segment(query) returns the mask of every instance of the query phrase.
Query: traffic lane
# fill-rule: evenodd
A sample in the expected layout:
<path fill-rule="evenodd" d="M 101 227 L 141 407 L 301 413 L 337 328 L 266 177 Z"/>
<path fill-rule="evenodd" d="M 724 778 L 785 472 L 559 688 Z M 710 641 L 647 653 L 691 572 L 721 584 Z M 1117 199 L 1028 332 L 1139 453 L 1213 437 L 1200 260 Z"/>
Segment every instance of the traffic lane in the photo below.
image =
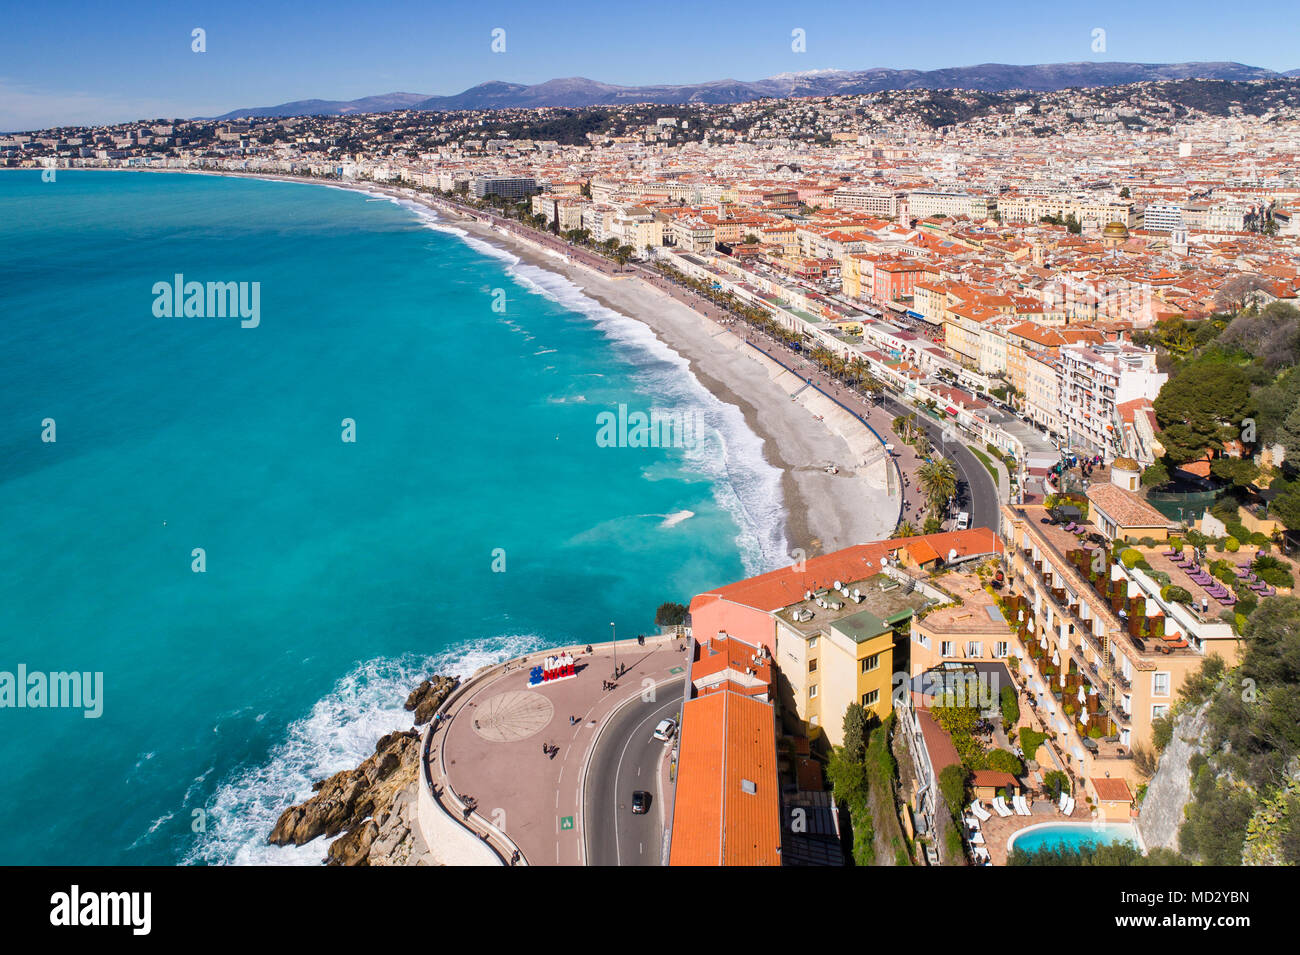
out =
<path fill-rule="evenodd" d="M 662 861 L 664 814 L 667 794 L 660 791 L 660 765 L 671 743 L 654 739 L 652 733 L 655 725 L 664 718 L 677 718 L 681 705 L 674 701 L 648 715 L 633 731 L 628 739 L 618 767 L 615 794 L 617 806 L 613 815 L 616 834 L 617 865 L 660 865 Z M 648 811 L 643 814 L 631 814 L 632 795 L 637 789 L 651 793 Z"/>
<path fill-rule="evenodd" d="M 657 784 L 657 759 L 662 757 L 667 744 L 652 739 L 653 727 L 663 718 L 676 718 L 681 707 L 682 689 L 680 682 L 659 687 L 654 701 L 639 700 L 627 705 L 615 715 L 600 737 L 589 763 L 585 780 L 584 815 L 588 865 L 659 864 L 666 796 Z M 643 788 L 653 796 L 649 812 L 641 817 L 631 814 L 632 791 Z M 629 854 L 620 861 L 625 844 Z"/>
<path fill-rule="evenodd" d="M 884 404 L 896 415 L 908 415 L 915 411 L 918 423 L 924 428 L 932 444 L 952 460 L 960 478 L 966 483 L 970 500 L 968 509 L 972 527 L 988 527 L 996 530 L 998 523 L 998 489 L 989 473 L 963 442 L 961 430 L 957 429 L 958 441 L 947 442 L 942 438 L 943 426 L 927 417 L 924 413 L 907 407 L 892 398 L 886 398 Z"/>

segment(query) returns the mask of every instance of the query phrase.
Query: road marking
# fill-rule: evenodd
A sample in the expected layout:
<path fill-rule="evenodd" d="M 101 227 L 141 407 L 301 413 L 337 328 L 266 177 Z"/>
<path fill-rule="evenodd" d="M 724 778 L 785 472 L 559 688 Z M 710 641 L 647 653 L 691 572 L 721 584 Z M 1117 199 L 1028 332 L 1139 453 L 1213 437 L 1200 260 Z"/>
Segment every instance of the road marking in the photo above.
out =
<path fill-rule="evenodd" d="M 618 836 L 618 779 L 621 772 L 622 763 L 629 745 L 645 724 L 656 717 L 662 709 L 684 705 L 682 700 L 674 700 L 659 707 L 648 716 L 637 724 L 626 740 L 617 765 L 614 777 L 615 792 L 614 825 L 614 839 L 616 850 L 616 865 L 621 865 L 621 848 Z"/>

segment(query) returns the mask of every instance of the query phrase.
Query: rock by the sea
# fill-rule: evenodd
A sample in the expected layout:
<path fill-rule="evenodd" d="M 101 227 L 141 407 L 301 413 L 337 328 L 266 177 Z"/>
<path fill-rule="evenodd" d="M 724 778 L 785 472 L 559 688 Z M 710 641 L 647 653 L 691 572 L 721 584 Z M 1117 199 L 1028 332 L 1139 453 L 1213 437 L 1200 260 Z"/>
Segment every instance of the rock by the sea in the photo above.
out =
<path fill-rule="evenodd" d="M 405 703 L 405 710 L 414 711 L 414 722 L 417 727 L 430 721 L 443 702 L 459 685 L 458 677 L 435 676 L 432 680 L 425 680 L 410 693 Z"/>
<path fill-rule="evenodd" d="M 326 862 L 331 865 L 407 864 L 428 853 L 414 830 L 414 808 L 419 768 L 421 732 L 416 728 L 388 733 L 376 745 L 375 752 L 354 769 L 344 770 L 313 785 L 314 795 L 300 805 L 290 807 L 282 813 L 267 840 L 276 845 L 302 845 L 318 837 L 341 836 L 330 845 Z M 406 699 L 405 709 L 414 711 L 416 727 L 429 721 L 460 681 L 455 677 L 435 676 L 416 687 Z"/>

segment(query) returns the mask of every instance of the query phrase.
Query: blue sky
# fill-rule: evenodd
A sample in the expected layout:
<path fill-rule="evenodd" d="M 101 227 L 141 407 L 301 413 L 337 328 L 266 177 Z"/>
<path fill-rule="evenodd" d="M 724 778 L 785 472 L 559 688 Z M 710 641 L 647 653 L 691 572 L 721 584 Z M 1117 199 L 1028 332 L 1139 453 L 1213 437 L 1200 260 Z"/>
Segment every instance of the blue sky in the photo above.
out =
<path fill-rule="evenodd" d="M 1231 60 L 1279 70 L 1300 67 L 1292 3 L 1262 0 L 1245 5 L 1199 0 L 1089 3 L 1060 7 L 1050 2 L 911 0 L 907 3 L 817 2 L 804 6 L 760 0 L 737 3 L 667 0 L 652 4 L 583 0 L 512 2 L 415 2 L 215 3 L 73 2 L 5 5 L 0 43 L 0 130 L 159 117 L 204 115 L 307 98 L 344 99 L 394 91 L 446 94 L 494 79 L 526 83 L 575 74 L 617 84 L 682 83 L 730 77 L 749 81 L 785 71 L 885 67 L 929 69 L 986 62 L 1033 63 L 1093 60 L 1160 62 Z M 207 53 L 191 52 L 191 31 L 199 26 L 207 33 Z M 506 29 L 506 53 L 491 52 L 491 30 Z M 807 52 L 791 52 L 791 30 L 806 31 Z M 1092 30 L 1106 29 L 1106 52 L 1092 52 Z"/>

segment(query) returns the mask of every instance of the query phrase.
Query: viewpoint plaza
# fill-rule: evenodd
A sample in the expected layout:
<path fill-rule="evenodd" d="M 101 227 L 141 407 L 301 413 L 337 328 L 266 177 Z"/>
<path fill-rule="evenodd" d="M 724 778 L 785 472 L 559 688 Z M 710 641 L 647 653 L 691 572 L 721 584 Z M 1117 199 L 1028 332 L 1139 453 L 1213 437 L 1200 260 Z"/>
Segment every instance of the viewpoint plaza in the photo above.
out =
<path fill-rule="evenodd" d="M 817 759 L 843 740 L 842 715 L 855 702 L 877 719 L 897 715 L 896 733 L 907 733 L 912 764 L 902 771 L 903 827 L 923 845 L 935 833 L 937 776 L 959 758 L 949 736 L 931 716 L 936 684 L 970 686 L 972 702 L 997 726 L 1000 686 L 1014 687 L 1021 719 L 1007 734 L 996 728 L 988 744 L 1013 750 L 1021 726 L 1047 735 L 1020 776 L 982 771 L 972 777 L 975 796 L 1045 796 L 1043 774 L 1059 770 L 1071 780 L 1073 819 L 1129 822 L 1138 812 L 1134 792 L 1141 781 L 1132 751 L 1151 744 L 1152 721 L 1167 713 L 1184 681 L 1210 653 L 1235 664 L 1241 641 L 1179 564 L 1166 542 L 1172 526 L 1129 488 L 1110 482 L 1089 489 L 1091 522 L 1063 519 L 1041 506 L 1003 505 L 997 531 L 981 528 L 861 544 L 697 595 L 689 606 L 694 655 L 681 729 L 677 787 L 672 817 L 670 865 L 839 864 L 839 823 Z M 1118 558 L 1131 549 L 1194 593 L 1193 606 L 1166 600 L 1156 579 Z M 1044 818 L 1018 815 L 987 824 L 998 839 Z M 1001 862 L 1007 853 L 1001 845 L 972 847 L 975 860 Z M 1054 799 L 1040 798 L 1036 810 L 1057 812 Z M 919 861 L 938 861 L 931 849 Z"/>

